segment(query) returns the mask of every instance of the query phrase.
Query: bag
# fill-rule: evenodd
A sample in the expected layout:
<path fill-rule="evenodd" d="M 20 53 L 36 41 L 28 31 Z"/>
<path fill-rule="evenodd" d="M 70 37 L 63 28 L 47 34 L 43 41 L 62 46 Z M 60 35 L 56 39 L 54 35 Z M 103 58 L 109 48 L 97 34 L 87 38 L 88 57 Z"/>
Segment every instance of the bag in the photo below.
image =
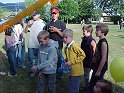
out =
<path fill-rule="evenodd" d="M 65 61 L 63 56 L 61 54 L 61 67 L 58 68 L 57 72 L 61 74 L 65 73 L 63 74 L 69 74 L 71 70 L 71 67 L 65 67 Z"/>

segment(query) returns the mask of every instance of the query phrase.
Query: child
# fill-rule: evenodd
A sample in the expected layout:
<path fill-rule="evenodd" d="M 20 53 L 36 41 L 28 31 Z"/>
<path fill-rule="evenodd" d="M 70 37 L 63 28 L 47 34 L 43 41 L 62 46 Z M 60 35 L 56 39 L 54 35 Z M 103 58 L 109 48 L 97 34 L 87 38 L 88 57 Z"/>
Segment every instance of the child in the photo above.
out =
<path fill-rule="evenodd" d="M 98 80 L 102 80 L 105 73 L 108 67 L 108 43 L 105 37 L 106 37 L 107 34 L 109 30 L 107 25 L 103 23 L 100 23 L 96 25 L 96 36 L 99 37 L 99 40 L 97 45 L 96 52 L 94 55 L 93 62 L 91 63 L 91 67 L 93 70 L 92 76 L 90 82 L 90 90 L 92 91 L 93 88 Z"/>
<path fill-rule="evenodd" d="M 110 81 L 106 80 L 102 79 L 104 80 L 99 80 L 96 84 L 93 89 L 93 93 L 112 93 L 113 89 L 112 91 L 112 83 Z"/>
<path fill-rule="evenodd" d="M 39 62 L 40 64 L 36 66 L 34 66 L 33 65 L 32 70 L 36 71 L 37 70 L 41 71 L 39 73 L 38 89 L 37 87 L 36 93 L 43 93 L 44 91 L 45 85 L 45 81 L 48 80 L 48 93 L 56 93 L 56 84 L 55 86 L 56 80 L 56 74 L 57 64 L 58 58 L 57 54 L 58 46 L 58 42 L 48 38 L 50 38 L 49 32 L 45 31 L 41 31 L 41 33 L 40 31 L 37 37 L 38 40 L 40 45 L 41 45 L 39 49 Z"/>
<path fill-rule="evenodd" d="M 13 77 L 11 76 L 16 76 L 17 75 L 16 72 L 15 67 L 16 57 L 16 53 L 15 46 L 17 43 L 15 40 L 13 33 L 12 35 L 13 29 L 11 27 L 7 29 L 5 33 L 5 38 L 6 52 L 8 57 L 9 67 L 10 71 L 8 72 L 8 76 Z"/>
<path fill-rule="evenodd" d="M 81 49 L 84 51 L 86 56 L 83 61 L 84 71 L 85 86 L 84 89 L 87 89 L 87 87 L 89 83 L 89 75 L 91 70 L 90 67 L 91 61 L 92 63 L 93 56 L 95 52 L 96 47 L 96 43 L 93 37 L 92 36 L 93 29 L 92 25 L 87 25 L 89 26 L 83 26 L 82 31 L 83 29 L 83 34 L 84 38 L 83 36 L 81 44 Z"/>
<path fill-rule="evenodd" d="M 83 64 L 82 62 L 85 57 L 85 54 L 81 48 L 74 42 L 73 37 L 73 31 L 71 29 L 68 29 L 64 30 L 63 34 L 64 42 L 66 45 L 65 50 L 66 60 L 65 58 L 66 62 L 65 65 L 68 66 L 72 67 L 71 68 L 71 70 L 69 78 L 69 93 L 79 93 L 79 91 L 80 79 L 84 72 L 83 68 Z"/>

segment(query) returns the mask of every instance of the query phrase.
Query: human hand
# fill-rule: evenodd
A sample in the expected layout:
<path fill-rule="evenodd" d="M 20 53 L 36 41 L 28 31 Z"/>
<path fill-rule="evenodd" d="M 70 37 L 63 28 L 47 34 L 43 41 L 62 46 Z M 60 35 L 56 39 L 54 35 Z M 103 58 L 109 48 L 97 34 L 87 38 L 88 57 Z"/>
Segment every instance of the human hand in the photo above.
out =
<path fill-rule="evenodd" d="M 51 26 L 50 27 L 50 31 L 53 32 L 58 32 L 59 29 L 57 27 Z"/>
<path fill-rule="evenodd" d="M 38 67 L 37 66 L 33 66 L 31 69 L 35 71 L 37 71 Z"/>
<path fill-rule="evenodd" d="M 71 66 L 72 64 L 72 62 L 70 61 L 68 61 L 64 64 L 67 66 Z"/>
<path fill-rule="evenodd" d="M 39 78 L 42 78 L 43 76 L 42 72 L 40 70 L 39 74 Z"/>
<path fill-rule="evenodd" d="M 98 77 L 100 76 L 100 71 L 96 71 L 95 76 Z"/>
<path fill-rule="evenodd" d="M 33 20 L 29 20 L 27 25 L 29 26 L 33 24 L 34 21 Z"/>

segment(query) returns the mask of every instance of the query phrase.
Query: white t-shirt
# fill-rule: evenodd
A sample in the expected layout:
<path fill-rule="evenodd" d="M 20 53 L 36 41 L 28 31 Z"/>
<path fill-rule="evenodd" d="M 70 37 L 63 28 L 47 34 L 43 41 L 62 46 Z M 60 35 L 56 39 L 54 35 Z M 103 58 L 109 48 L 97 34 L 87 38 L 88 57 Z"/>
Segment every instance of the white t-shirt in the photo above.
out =
<path fill-rule="evenodd" d="M 39 48 L 40 45 L 37 39 L 37 37 L 40 31 L 42 31 L 44 26 L 46 25 L 44 24 L 43 20 L 39 19 L 41 20 L 38 20 L 34 21 L 34 22 L 30 28 L 29 30 L 30 32 L 29 40 L 28 44 L 28 48 Z"/>
<path fill-rule="evenodd" d="M 16 40 L 18 44 L 22 42 L 20 40 L 19 42 L 20 36 L 20 35 L 23 31 L 23 29 L 21 25 L 22 24 L 18 24 L 14 25 L 14 29 L 13 27 L 14 31 L 14 35 Z"/>

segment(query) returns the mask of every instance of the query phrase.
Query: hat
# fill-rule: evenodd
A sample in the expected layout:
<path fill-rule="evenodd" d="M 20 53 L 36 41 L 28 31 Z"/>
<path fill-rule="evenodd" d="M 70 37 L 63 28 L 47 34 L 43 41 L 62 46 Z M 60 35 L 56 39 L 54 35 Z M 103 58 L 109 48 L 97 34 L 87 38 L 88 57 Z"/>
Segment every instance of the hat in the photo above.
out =
<path fill-rule="evenodd" d="M 31 14 L 34 16 L 41 13 L 39 12 L 41 11 L 36 10 L 38 11 L 35 11 Z"/>
<path fill-rule="evenodd" d="M 59 9 L 55 7 L 51 8 L 51 13 L 59 13 Z"/>

